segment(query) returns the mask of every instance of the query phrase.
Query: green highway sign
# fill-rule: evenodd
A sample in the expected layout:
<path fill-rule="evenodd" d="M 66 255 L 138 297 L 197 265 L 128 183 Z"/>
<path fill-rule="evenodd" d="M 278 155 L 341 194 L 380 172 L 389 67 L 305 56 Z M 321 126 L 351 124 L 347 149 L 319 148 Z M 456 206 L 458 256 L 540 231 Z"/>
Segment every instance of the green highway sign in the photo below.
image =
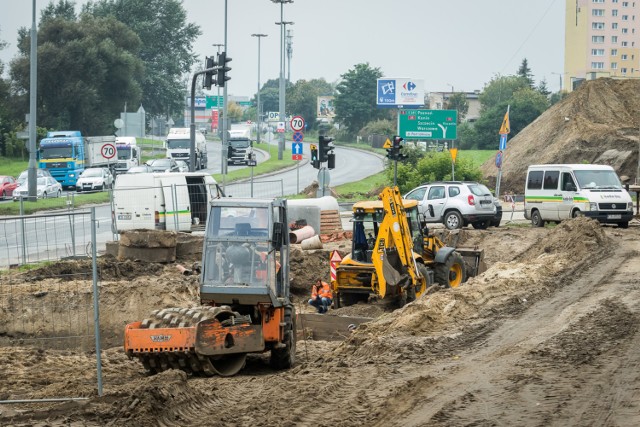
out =
<path fill-rule="evenodd" d="M 224 103 L 224 101 L 223 103 L 224 97 L 222 96 L 207 96 L 206 99 L 206 109 L 219 108 L 217 107 L 222 108 Z"/>
<path fill-rule="evenodd" d="M 250 101 L 239 101 L 238 104 L 242 107 L 250 107 L 254 104 Z"/>
<path fill-rule="evenodd" d="M 457 110 L 416 110 L 400 110 L 398 117 L 399 135 L 405 139 L 419 139 L 423 140 L 428 139 L 452 140 L 457 139 Z"/>

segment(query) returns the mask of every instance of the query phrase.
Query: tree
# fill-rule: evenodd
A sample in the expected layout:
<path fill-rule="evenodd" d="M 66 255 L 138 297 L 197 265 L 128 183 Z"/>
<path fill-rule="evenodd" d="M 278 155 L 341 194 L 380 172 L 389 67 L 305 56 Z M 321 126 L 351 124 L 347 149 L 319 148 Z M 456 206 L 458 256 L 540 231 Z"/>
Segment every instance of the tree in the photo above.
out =
<path fill-rule="evenodd" d="M 7 101 L 9 98 L 9 82 L 2 77 L 4 73 L 4 65 L 2 61 L 0 61 L 0 153 L 4 158 L 8 155 L 7 151 L 6 136 L 5 136 L 11 128 L 9 113 L 11 111 Z M 0 39 L 0 52 L 6 47 L 6 42 Z"/>
<path fill-rule="evenodd" d="M 388 113 L 384 110 L 378 109 L 376 105 L 377 79 L 383 76 L 382 71 L 378 68 L 373 68 L 367 63 L 362 63 L 354 66 L 355 67 L 341 76 L 342 80 L 338 84 L 336 88 L 337 92 L 334 102 L 336 114 L 336 120 L 345 126 L 348 132 L 353 135 L 357 133 L 367 123 L 372 120 L 386 117 Z"/>
<path fill-rule="evenodd" d="M 142 95 L 142 103 L 148 115 L 157 115 L 182 111 L 184 103 L 184 92 L 180 77 L 185 73 L 189 73 L 196 59 L 192 51 L 193 42 L 202 33 L 197 25 L 187 22 L 187 16 L 181 0 L 97 0 L 90 2 L 82 9 L 98 17 L 114 16 L 119 21 L 124 23 L 136 33 L 142 42 L 139 57 L 144 62 L 145 74 L 141 81 Z"/>
<path fill-rule="evenodd" d="M 137 82 L 142 75 L 142 63 L 138 57 L 140 41 L 136 34 L 113 17 L 97 18 L 83 13 L 78 21 L 69 20 L 67 12 L 58 17 L 47 9 L 48 18 L 40 23 L 38 35 L 38 124 L 48 128 L 80 130 L 89 135 L 113 133 L 113 121 L 121 109 L 123 100 L 130 99 L 133 106 L 140 101 L 140 88 Z M 23 27 L 18 44 L 20 54 L 11 64 L 10 73 L 18 94 L 22 95 L 20 111 L 28 111 L 28 100 L 26 96 L 29 86 L 29 56 L 30 36 Z"/>
<path fill-rule="evenodd" d="M 482 92 L 479 96 L 479 100 L 481 104 L 481 109 L 484 110 L 490 109 L 498 105 L 506 105 L 505 102 L 512 98 L 514 93 L 519 90 L 529 87 L 525 79 L 519 76 L 501 76 L 497 75 L 492 78 L 489 83 L 486 84 Z"/>
<path fill-rule="evenodd" d="M 263 113 L 270 111 L 279 111 L 279 79 L 271 79 L 264 83 L 260 91 L 260 93 Z M 254 104 L 257 103 L 257 97 L 253 100 Z"/>
<path fill-rule="evenodd" d="M 309 126 L 311 128 L 315 125 L 317 116 L 317 100 L 319 95 L 333 95 L 333 87 L 323 79 L 314 79 L 309 81 L 303 80 L 299 80 L 287 90 L 286 96 L 288 113 L 295 115 L 301 115 Z"/>
<path fill-rule="evenodd" d="M 457 110 L 457 124 L 460 124 L 465 118 L 469 108 L 469 104 L 467 100 L 465 92 L 459 92 L 451 95 L 445 103 L 445 109 L 453 110 Z"/>
<path fill-rule="evenodd" d="M 524 58 L 516 74 L 524 79 L 525 79 L 530 88 L 535 88 L 535 83 L 533 79 L 533 75 L 530 68 L 529 67 L 528 62 L 526 58 Z"/>
<path fill-rule="evenodd" d="M 53 19 L 57 18 L 61 18 L 70 21 L 77 21 L 77 16 L 75 12 L 75 2 L 67 0 L 59 0 L 57 4 L 51 2 L 42 10 L 40 24 Z"/>
<path fill-rule="evenodd" d="M 548 98 L 551 93 L 548 88 L 546 78 L 543 78 L 540 82 L 537 88 L 537 90 L 538 92 Z"/>

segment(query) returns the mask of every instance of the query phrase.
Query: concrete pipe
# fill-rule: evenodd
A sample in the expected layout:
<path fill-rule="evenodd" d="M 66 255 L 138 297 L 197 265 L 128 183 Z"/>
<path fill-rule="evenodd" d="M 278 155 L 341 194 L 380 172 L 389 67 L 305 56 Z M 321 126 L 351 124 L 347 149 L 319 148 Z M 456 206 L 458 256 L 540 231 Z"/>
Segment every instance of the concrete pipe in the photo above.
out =
<path fill-rule="evenodd" d="M 289 232 L 290 243 L 299 243 L 306 239 L 313 237 L 316 233 L 313 227 L 308 225 L 293 231 Z"/>
<path fill-rule="evenodd" d="M 318 235 L 315 235 L 310 238 L 305 239 L 301 243 L 301 247 L 303 250 L 322 249 L 323 247 L 322 241 L 320 239 Z"/>

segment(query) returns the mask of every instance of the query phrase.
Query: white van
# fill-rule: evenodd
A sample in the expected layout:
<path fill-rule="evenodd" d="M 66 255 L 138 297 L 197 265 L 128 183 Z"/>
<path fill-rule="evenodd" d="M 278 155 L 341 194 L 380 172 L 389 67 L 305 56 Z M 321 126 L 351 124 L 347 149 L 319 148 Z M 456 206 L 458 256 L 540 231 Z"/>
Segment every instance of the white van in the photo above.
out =
<path fill-rule="evenodd" d="M 633 203 L 631 197 L 623 187 L 617 175 L 612 167 L 605 165 L 579 164 L 550 164 L 546 165 L 529 165 L 525 187 L 525 218 L 531 220 L 533 226 L 542 227 L 548 221 L 558 222 L 562 220 L 582 215 L 595 219 L 602 223 L 614 223 L 623 228 L 628 228 L 628 222 L 633 218 Z"/>
<path fill-rule="evenodd" d="M 206 223 L 209 203 L 212 199 L 224 197 L 224 193 L 213 178 L 208 173 L 196 172 L 177 173 L 154 173 L 124 174 L 118 176 L 114 188 L 112 214 L 116 232 L 135 229 L 150 229 L 184 231 L 188 232 L 203 228 Z"/>

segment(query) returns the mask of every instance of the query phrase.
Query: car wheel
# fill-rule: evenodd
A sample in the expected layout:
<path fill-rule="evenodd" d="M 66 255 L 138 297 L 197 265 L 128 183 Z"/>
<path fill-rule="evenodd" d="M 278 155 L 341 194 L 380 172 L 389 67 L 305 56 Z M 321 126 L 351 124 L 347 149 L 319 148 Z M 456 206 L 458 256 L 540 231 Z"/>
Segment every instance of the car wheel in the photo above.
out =
<path fill-rule="evenodd" d="M 456 211 L 449 211 L 444 215 L 443 222 L 446 228 L 450 230 L 458 229 L 462 228 L 463 223 L 461 215 Z"/>
<path fill-rule="evenodd" d="M 573 211 L 571 217 L 574 218 L 581 217 L 585 215 L 578 209 L 577 209 Z"/>
<path fill-rule="evenodd" d="M 56 198 L 60 198 L 62 194 L 62 191 L 60 190 L 58 190 L 56 194 Z"/>
<path fill-rule="evenodd" d="M 487 220 L 483 221 L 479 221 L 472 223 L 473 228 L 476 229 L 487 229 L 489 225 L 489 221 L 485 221 Z"/>
<path fill-rule="evenodd" d="M 47 193 L 45 192 L 43 192 L 42 198 L 45 199 L 47 198 Z"/>
<path fill-rule="evenodd" d="M 542 220 L 540 212 L 538 210 L 534 210 L 531 214 L 531 220 L 532 226 L 537 227 L 544 227 L 545 223 L 545 222 L 546 221 Z"/>
<path fill-rule="evenodd" d="M 5 199 L 6 197 L 6 191 L 3 191 L 2 194 L 2 199 Z"/>

